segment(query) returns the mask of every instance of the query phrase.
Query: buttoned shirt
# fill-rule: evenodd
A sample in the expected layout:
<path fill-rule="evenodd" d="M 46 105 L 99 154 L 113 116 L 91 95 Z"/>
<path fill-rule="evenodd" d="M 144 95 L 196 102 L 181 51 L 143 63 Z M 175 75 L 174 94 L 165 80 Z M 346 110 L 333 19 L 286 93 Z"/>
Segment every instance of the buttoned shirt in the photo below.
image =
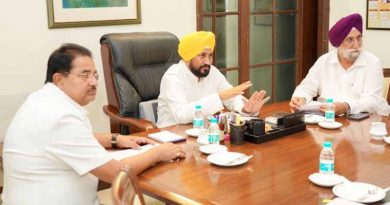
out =
<path fill-rule="evenodd" d="M 383 91 L 383 73 L 380 61 L 376 56 L 366 51 L 362 51 L 351 67 L 344 69 L 338 60 L 337 49 L 321 56 L 312 67 L 305 78 L 295 90 L 292 97 L 304 97 L 309 103 L 314 97 L 318 96 L 325 99 L 329 98 L 333 98 L 334 102 L 345 102 L 349 104 L 350 108 L 350 113 L 368 112 L 372 113 L 377 112 L 378 114 L 387 115 L 389 114 L 389 107 L 382 95 Z"/>
<path fill-rule="evenodd" d="M 164 127 L 177 124 L 184 124 L 192 122 L 196 105 L 201 105 L 203 114 L 207 116 L 211 115 L 223 109 L 225 105 L 230 110 L 241 112 L 244 104 L 243 101 L 243 97 L 240 95 L 222 102 L 217 92 L 233 87 L 232 86 L 218 69 L 211 65 L 209 73 L 207 77 L 203 77 L 199 79 L 188 68 L 184 61 L 180 61 L 178 64 L 174 64 L 167 70 L 162 79 L 160 89 L 160 94 L 158 98 L 158 116 L 157 127 Z"/>
<path fill-rule="evenodd" d="M 94 136 L 91 125 L 88 119 L 86 110 L 74 101 L 54 84 L 48 83 L 39 90 L 31 94 L 18 110 L 7 131 L 5 138 L 3 155 L 4 163 L 4 177 L 3 204 L 35 205 L 95 205 L 99 204 L 96 194 L 97 190 L 98 178 L 91 174 L 89 172 L 112 159 L 108 153 L 99 143 Z"/>

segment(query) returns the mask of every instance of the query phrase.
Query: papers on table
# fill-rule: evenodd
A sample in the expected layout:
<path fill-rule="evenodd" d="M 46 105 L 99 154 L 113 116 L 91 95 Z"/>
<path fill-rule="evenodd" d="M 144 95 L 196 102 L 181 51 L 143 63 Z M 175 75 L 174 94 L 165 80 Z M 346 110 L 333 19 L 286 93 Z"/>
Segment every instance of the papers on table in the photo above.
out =
<path fill-rule="evenodd" d="M 186 138 L 182 136 L 176 134 L 168 131 L 161 131 L 156 133 L 148 134 L 148 138 L 149 137 L 157 141 L 162 142 L 176 142 L 185 140 Z"/>
<path fill-rule="evenodd" d="M 306 113 L 312 113 L 320 115 L 324 115 L 320 112 L 320 106 L 324 104 L 323 102 L 316 101 L 312 101 L 308 103 L 300 106 L 298 108 L 299 111 L 304 111 Z"/>
<path fill-rule="evenodd" d="M 116 151 L 109 152 L 109 153 L 113 159 L 120 160 L 124 158 L 137 155 L 142 153 L 156 146 L 158 146 L 158 144 L 146 144 L 148 145 L 144 145 L 139 149 L 127 149 Z"/>

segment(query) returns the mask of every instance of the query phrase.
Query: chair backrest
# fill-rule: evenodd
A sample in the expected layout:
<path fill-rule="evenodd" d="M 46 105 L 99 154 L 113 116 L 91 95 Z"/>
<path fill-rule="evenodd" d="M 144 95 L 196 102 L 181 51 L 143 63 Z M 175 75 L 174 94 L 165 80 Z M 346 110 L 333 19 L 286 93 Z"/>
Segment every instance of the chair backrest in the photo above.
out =
<path fill-rule="evenodd" d="M 108 103 L 118 109 L 121 116 L 140 118 L 139 105 L 140 102 L 153 100 L 158 98 L 161 80 L 163 75 L 172 64 L 179 62 L 180 58 L 177 52 L 178 44 L 178 40 L 176 36 L 167 32 L 136 32 L 134 33 L 116 33 L 103 35 L 100 40 L 101 46 L 101 50 Z"/>
<path fill-rule="evenodd" d="M 146 204 L 145 203 L 142 192 L 139 187 L 137 179 L 130 166 L 127 166 L 121 170 L 114 180 L 111 187 L 113 204 L 116 205 L 133 205 L 137 195 L 139 201 L 142 205 Z"/>

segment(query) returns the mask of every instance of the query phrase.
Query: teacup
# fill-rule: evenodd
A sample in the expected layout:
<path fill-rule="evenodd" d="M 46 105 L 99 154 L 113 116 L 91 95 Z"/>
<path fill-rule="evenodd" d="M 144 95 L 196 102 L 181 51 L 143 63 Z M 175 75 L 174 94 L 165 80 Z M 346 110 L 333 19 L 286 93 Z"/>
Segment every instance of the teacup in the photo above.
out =
<path fill-rule="evenodd" d="M 371 125 L 370 133 L 373 137 L 374 138 L 379 139 L 383 139 L 383 137 L 387 135 L 386 124 L 382 122 L 372 122 Z"/>

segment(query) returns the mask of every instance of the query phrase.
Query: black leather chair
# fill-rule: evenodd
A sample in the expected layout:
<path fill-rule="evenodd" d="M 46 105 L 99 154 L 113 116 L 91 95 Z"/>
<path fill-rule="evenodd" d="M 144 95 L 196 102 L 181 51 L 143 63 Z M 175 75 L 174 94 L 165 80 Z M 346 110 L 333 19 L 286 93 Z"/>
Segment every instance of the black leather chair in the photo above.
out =
<path fill-rule="evenodd" d="M 173 64 L 179 62 L 180 58 L 177 52 L 178 44 L 178 40 L 176 36 L 167 32 L 137 32 L 133 33 L 116 33 L 103 35 L 100 40 L 101 46 L 101 52 L 108 103 L 103 108 L 104 112 L 110 117 L 111 132 L 125 134 L 148 130 L 156 127 L 153 122 L 140 118 L 139 104 L 143 102 L 157 99 L 159 92 L 161 79 L 166 70 Z M 155 100 L 154 104 L 154 113 L 156 113 L 157 105 Z"/>

